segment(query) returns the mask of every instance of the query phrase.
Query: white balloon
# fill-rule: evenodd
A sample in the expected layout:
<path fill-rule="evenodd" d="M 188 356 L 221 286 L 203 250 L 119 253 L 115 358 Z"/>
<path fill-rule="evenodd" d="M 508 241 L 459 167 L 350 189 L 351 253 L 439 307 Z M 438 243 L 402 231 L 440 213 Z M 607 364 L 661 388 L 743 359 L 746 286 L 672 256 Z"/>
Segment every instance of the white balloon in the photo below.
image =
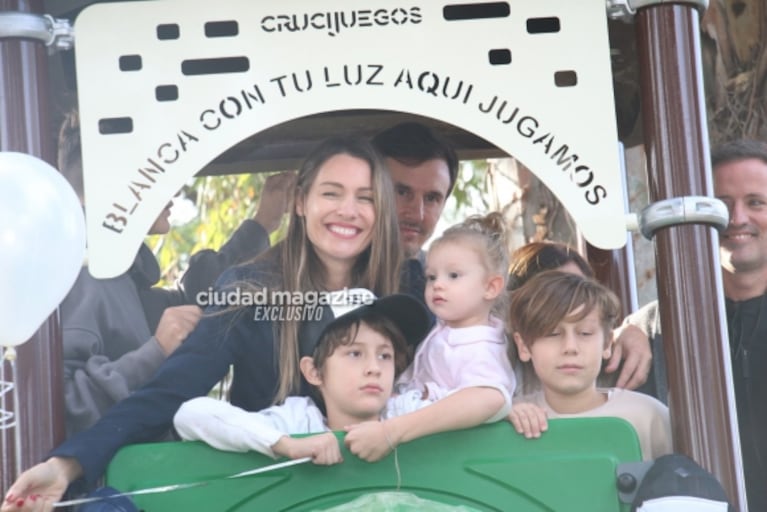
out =
<path fill-rule="evenodd" d="M 42 160 L 22 153 L 0 152 L 0 346 L 17 346 L 28 340 L 63 299 L 73 285 L 82 265 L 85 251 L 85 225 L 83 211 L 77 196 L 69 184 L 57 170 Z"/>

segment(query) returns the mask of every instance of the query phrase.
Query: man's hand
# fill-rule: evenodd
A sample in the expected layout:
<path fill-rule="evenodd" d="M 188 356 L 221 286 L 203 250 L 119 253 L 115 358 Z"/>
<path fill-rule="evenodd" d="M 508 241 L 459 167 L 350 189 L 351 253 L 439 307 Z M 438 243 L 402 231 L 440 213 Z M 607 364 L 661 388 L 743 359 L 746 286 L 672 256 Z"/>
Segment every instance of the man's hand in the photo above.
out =
<path fill-rule="evenodd" d="M 294 191 L 297 178 L 297 174 L 292 171 L 288 171 L 269 176 L 266 180 L 260 194 L 260 201 L 259 206 L 254 218 L 268 233 L 275 231 L 280 225 L 283 216 L 288 210 L 291 198 Z"/>
<path fill-rule="evenodd" d="M 202 314 L 202 309 L 194 305 L 182 305 L 165 309 L 158 324 L 155 336 L 166 355 L 170 355 L 183 342 L 196 326 L 200 319 Z"/>
<path fill-rule="evenodd" d="M 305 457 L 311 457 L 314 464 L 323 465 L 331 465 L 343 462 L 337 438 L 332 432 L 325 433 L 301 438 L 293 438 L 289 436 L 283 436 L 272 447 L 273 453 L 293 459 L 297 459 Z"/>
<path fill-rule="evenodd" d="M 396 447 L 397 443 L 393 441 L 386 429 L 385 422 L 379 421 L 369 421 L 345 427 L 347 433 L 345 439 L 345 444 L 350 451 L 360 458 L 369 462 L 374 462 L 380 460 Z"/>
<path fill-rule="evenodd" d="M 513 425 L 517 433 L 524 435 L 527 439 L 534 438 L 539 438 L 542 432 L 546 431 L 548 427 L 547 422 L 547 416 L 545 410 L 535 404 L 529 403 L 514 403 L 508 417 L 509 420 Z"/>
<path fill-rule="evenodd" d="M 649 339 L 641 329 L 631 324 L 627 324 L 616 329 L 614 334 L 616 340 L 611 357 L 605 369 L 605 373 L 613 373 L 619 368 L 623 359 L 622 368 L 615 387 L 630 389 L 635 389 L 646 382 L 651 367 L 652 355 Z"/>

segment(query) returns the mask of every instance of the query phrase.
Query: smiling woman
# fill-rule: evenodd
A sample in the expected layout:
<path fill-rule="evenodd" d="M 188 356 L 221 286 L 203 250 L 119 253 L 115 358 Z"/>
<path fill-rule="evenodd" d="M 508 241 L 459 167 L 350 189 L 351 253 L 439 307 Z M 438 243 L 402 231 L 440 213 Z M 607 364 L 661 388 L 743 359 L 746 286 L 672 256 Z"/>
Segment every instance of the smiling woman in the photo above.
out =
<path fill-rule="evenodd" d="M 365 160 L 346 154 L 340 154 L 330 158 L 320 171 L 305 197 L 299 199 L 296 205 L 296 213 L 305 220 L 307 236 L 312 244 L 317 256 L 328 271 L 327 277 L 330 284 L 338 289 L 348 285 L 349 275 L 344 271 L 370 243 L 375 222 L 375 210 L 370 165 Z"/>

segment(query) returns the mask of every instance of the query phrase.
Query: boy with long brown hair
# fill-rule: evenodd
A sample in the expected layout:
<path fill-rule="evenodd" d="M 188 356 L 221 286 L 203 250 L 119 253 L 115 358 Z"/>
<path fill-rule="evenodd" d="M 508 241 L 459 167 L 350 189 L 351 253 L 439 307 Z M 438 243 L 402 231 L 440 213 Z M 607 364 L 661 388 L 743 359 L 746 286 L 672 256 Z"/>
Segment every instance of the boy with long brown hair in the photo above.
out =
<path fill-rule="evenodd" d="M 513 334 L 515 351 L 510 349 L 512 365 L 519 359 L 523 364 L 523 377 L 526 392 L 539 388 L 515 399 L 509 418 L 518 432 L 530 438 L 539 436 L 547 427 L 547 418 L 610 416 L 623 418 L 633 426 L 638 435 L 644 459 L 653 459 L 672 451 L 671 434 L 668 409 L 656 399 L 633 391 L 616 388 L 607 389 L 597 387 L 597 380 L 603 360 L 609 359 L 613 344 L 612 330 L 619 313 L 619 301 L 611 291 L 594 280 L 573 274 L 556 271 L 546 271 L 534 277 L 512 294 L 509 315 L 509 329 Z"/>

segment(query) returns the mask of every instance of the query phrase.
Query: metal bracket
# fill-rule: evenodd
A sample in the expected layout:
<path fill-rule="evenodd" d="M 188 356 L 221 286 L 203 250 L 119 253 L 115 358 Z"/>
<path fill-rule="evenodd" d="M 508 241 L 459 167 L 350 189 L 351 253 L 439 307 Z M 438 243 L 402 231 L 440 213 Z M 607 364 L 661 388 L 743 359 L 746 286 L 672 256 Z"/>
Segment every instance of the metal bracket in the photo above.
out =
<path fill-rule="evenodd" d="M 606 4 L 607 14 L 610 19 L 615 19 L 627 22 L 631 22 L 638 9 L 655 5 L 675 3 L 692 4 L 697 7 L 701 16 L 704 14 L 708 6 L 709 0 L 606 0 Z"/>
<path fill-rule="evenodd" d="M 706 196 L 686 196 L 659 201 L 646 207 L 638 214 L 628 214 L 627 219 L 627 229 L 634 231 L 639 230 L 646 239 L 651 240 L 657 231 L 661 228 L 685 224 L 707 224 L 722 230 L 727 227 L 729 220 L 729 213 L 727 207 L 721 200 Z"/>
<path fill-rule="evenodd" d="M 69 20 L 65 19 L 56 19 L 49 15 L 20 12 L 2 12 L 0 16 L 0 39 L 30 39 L 42 42 L 48 47 L 57 50 L 70 50 L 74 44 L 74 30 Z"/>

